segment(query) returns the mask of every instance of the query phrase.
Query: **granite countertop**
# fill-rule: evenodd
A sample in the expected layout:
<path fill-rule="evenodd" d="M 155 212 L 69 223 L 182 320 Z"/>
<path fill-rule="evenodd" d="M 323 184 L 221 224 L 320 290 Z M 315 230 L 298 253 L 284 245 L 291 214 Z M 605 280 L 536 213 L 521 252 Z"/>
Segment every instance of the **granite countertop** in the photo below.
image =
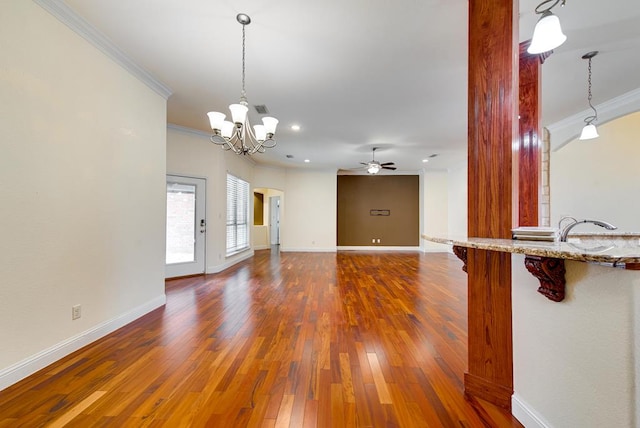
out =
<path fill-rule="evenodd" d="M 463 247 L 544 257 L 600 263 L 611 263 L 615 266 L 619 264 L 631 264 L 640 263 L 640 233 L 621 233 L 619 234 L 573 234 L 569 236 L 568 242 L 562 242 L 556 241 L 552 242 L 483 238 L 451 237 L 438 237 L 422 235 L 423 239 L 433 242 Z"/>

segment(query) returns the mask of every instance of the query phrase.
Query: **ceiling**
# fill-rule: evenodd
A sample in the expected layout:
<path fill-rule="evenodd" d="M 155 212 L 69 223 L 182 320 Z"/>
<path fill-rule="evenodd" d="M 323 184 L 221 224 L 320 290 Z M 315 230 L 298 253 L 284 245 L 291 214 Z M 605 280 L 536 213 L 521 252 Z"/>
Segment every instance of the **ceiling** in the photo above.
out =
<path fill-rule="evenodd" d="M 321 2 L 304 2 L 297 0 L 65 0 L 66 4 L 107 37 L 129 57 L 172 90 L 168 103 L 168 123 L 209 132 L 207 112 L 212 110 L 228 112 L 227 105 L 238 102 L 241 86 L 241 26 L 235 18 L 240 11 L 251 16 L 252 22 L 246 29 L 246 89 L 249 105 L 264 104 L 279 121 L 276 147 L 252 158 L 260 164 L 305 168 L 354 168 L 371 159 L 372 148 L 377 146 L 376 161 L 395 161 L 399 171 L 440 170 L 466 160 L 467 41 L 467 0 L 325 0 Z M 593 60 L 593 100 L 596 105 L 640 87 L 640 8 L 637 0 L 596 1 L 592 0 L 568 0 L 565 7 L 552 10 L 558 15 L 568 39 L 543 65 L 543 125 L 552 124 L 586 109 L 587 63 L 580 56 L 591 50 L 601 51 Z M 540 0 L 520 0 L 520 41 L 529 39 L 538 18 L 533 11 Z M 254 111 L 251 121 L 257 124 L 259 116 Z M 297 132 L 290 129 L 295 123 L 302 128 Z M 421 161 L 436 154 L 427 164 Z"/>

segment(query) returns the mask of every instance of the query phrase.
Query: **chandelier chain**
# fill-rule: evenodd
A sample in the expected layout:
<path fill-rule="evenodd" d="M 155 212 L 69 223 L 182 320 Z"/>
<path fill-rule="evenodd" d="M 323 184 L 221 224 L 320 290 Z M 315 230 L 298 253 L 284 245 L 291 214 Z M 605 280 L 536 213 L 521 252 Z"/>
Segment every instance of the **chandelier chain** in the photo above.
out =
<path fill-rule="evenodd" d="M 241 94 L 242 100 L 245 100 L 246 96 L 245 85 L 245 38 L 246 40 L 245 33 L 245 29 L 246 25 L 243 24 L 242 27 L 242 90 Z"/>

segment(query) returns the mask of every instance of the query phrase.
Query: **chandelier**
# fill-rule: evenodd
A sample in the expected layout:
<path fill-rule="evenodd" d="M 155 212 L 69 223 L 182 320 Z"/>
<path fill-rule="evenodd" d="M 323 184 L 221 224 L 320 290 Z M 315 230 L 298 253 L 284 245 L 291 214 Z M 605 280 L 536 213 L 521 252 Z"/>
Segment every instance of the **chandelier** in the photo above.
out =
<path fill-rule="evenodd" d="M 565 42 L 567 38 L 563 33 L 560 24 L 559 18 L 550 11 L 560 3 L 564 7 L 566 0 L 545 0 L 536 7 L 535 13 L 542 15 L 535 26 L 531 42 L 527 50 L 529 54 L 538 54 L 553 50 Z M 544 7 L 546 4 L 553 2 L 550 6 Z"/>
<path fill-rule="evenodd" d="M 591 81 L 592 69 L 592 58 L 598 54 L 598 51 L 594 51 L 586 53 L 581 57 L 588 60 L 588 97 L 587 97 L 589 106 L 593 111 L 593 115 L 588 116 L 584 119 L 585 125 L 582 130 L 579 140 L 584 140 L 593 139 L 599 137 L 596 126 L 592 123 L 597 121 L 597 112 L 596 108 L 592 105 L 592 91 L 591 93 L 592 85 Z"/>
<path fill-rule="evenodd" d="M 273 138 L 275 134 L 278 120 L 272 117 L 262 117 L 263 125 L 254 125 L 252 130 L 248 117 L 248 105 L 245 88 L 245 27 L 252 21 L 248 15 L 241 13 L 235 18 L 242 26 L 242 89 L 239 103 L 229 105 L 232 121 L 225 120 L 226 115 L 219 112 L 211 112 L 207 113 L 213 133 L 210 139 L 214 144 L 221 145 L 226 150 L 232 150 L 235 154 L 250 155 L 257 153 L 264 153 L 266 149 L 275 147 L 276 142 Z"/>

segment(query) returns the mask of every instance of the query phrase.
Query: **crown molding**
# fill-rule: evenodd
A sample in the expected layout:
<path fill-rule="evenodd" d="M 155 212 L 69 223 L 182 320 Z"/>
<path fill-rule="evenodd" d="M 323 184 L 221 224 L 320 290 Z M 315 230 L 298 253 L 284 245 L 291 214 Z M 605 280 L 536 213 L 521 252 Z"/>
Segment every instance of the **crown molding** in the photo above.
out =
<path fill-rule="evenodd" d="M 598 112 L 598 124 L 600 125 L 626 115 L 640 110 L 640 87 L 638 89 L 631 91 L 595 106 Z M 551 135 L 551 150 L 556 151 L 578 137 L 584 125 L 584 118 L 592 114 L 592 110 L 585 110 L 546 127 L 549 131 Z"/>
<path fill-rule="evenodd" d="M 168 129 L 173 130 L 180 132 L 194 135 L 208 139 L 211 137 L 211 134 L 200 130 L 171 123 L 168 123 L 167 126 Z"/>
<path fill-rule="evenodd" d="M 48 12 L 76 33 L 92 44 L 106 55 L 165 99 L 168 99 L 172 92 L 170 88 L 155 78 L 148 72 L 139 66 L 103 34 L 80 16 L 61 0 L 32 0 L 37 4 Z"/>

